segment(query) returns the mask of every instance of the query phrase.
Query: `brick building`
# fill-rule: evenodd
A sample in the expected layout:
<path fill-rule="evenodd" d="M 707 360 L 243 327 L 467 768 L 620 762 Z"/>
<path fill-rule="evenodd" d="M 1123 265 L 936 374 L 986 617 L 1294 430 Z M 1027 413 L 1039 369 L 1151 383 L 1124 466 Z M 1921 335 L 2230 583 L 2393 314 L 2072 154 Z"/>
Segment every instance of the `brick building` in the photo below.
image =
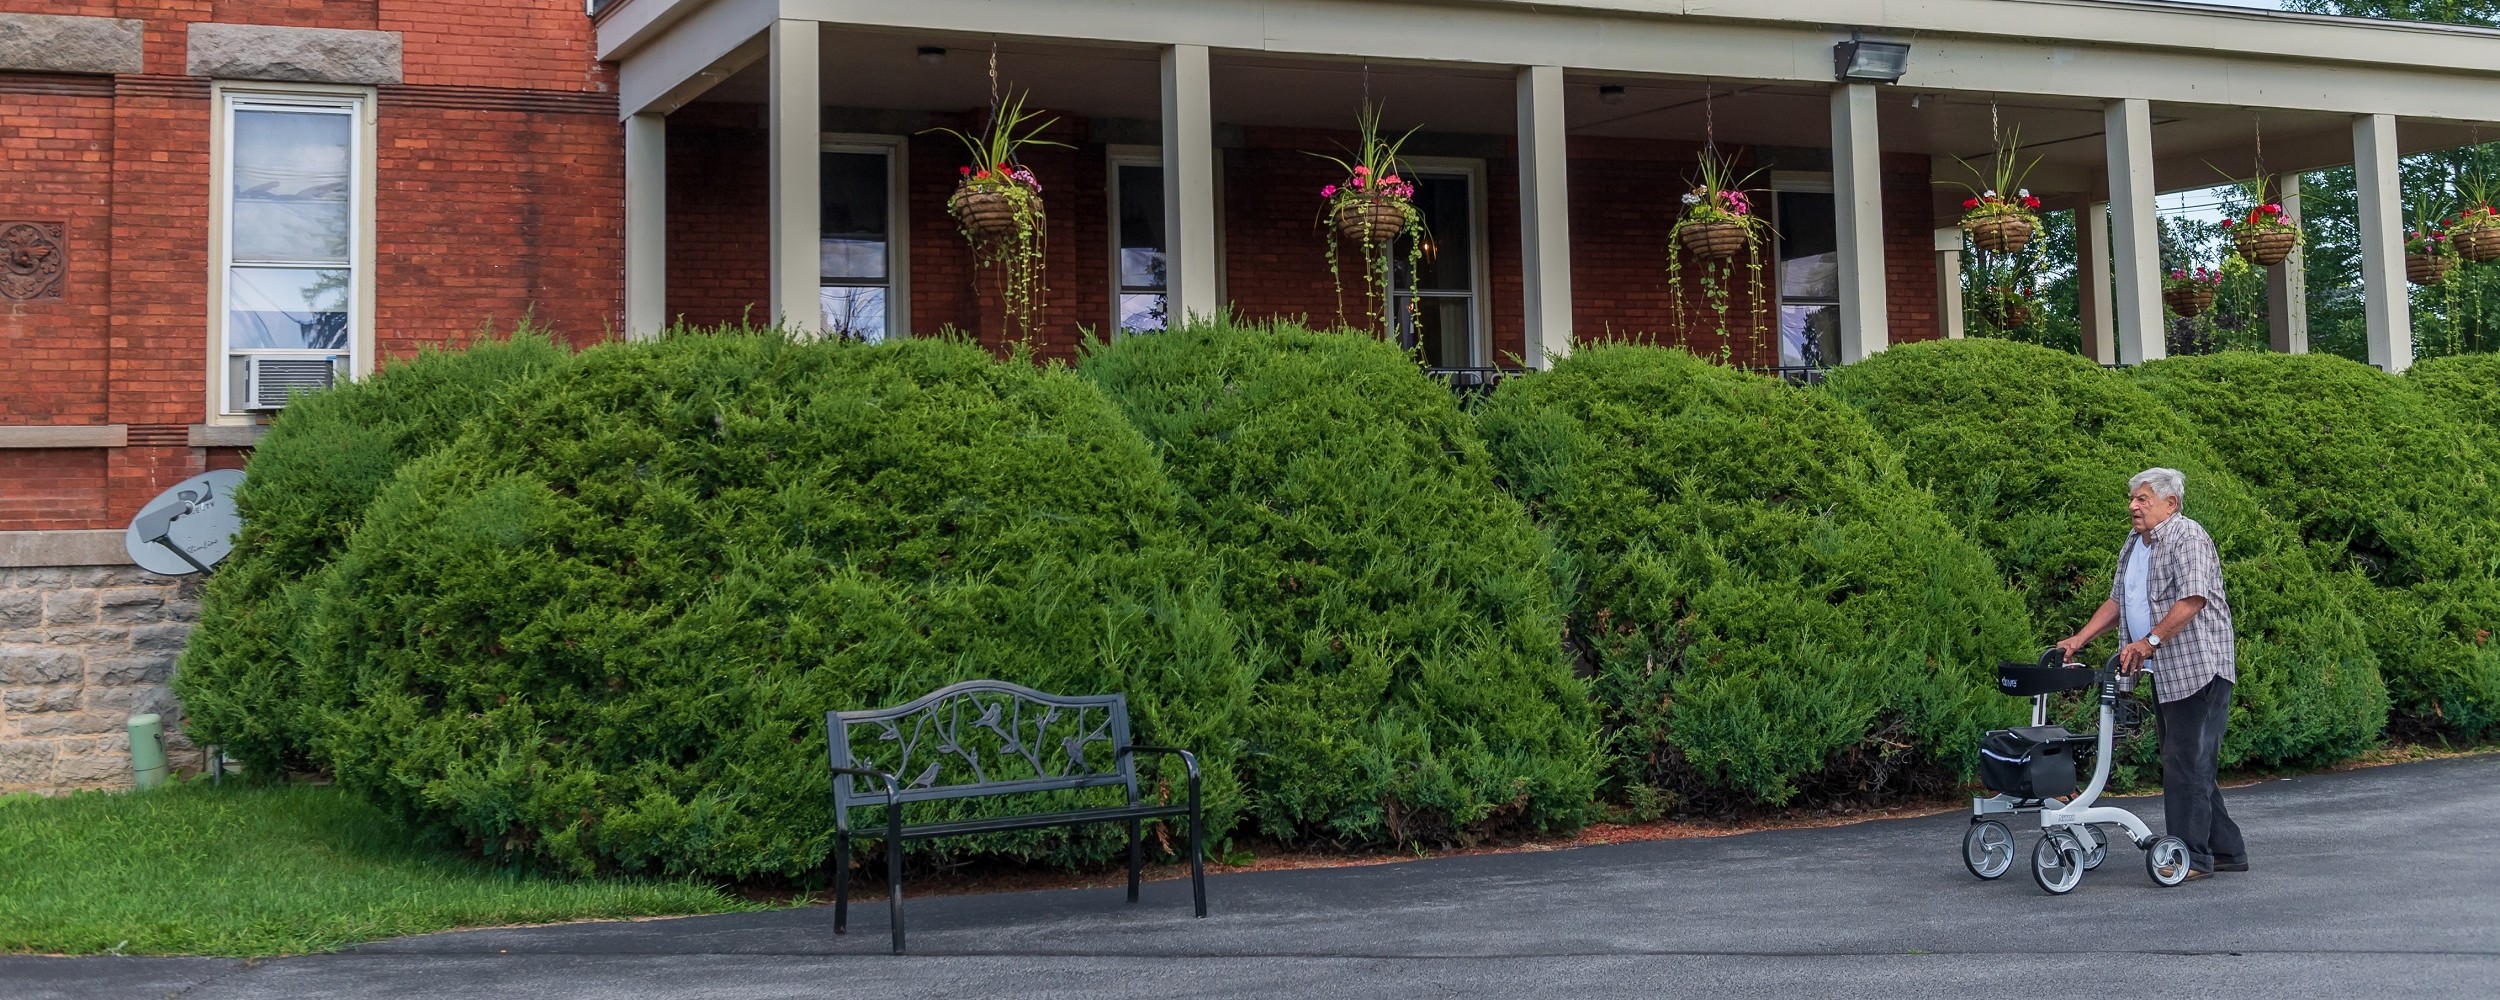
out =
<path fill-rule="evenodd" d="M 1406 144 L 1432 240 L 1408 337 L 1440 369 L 1536 366 L 1592 336 L 1653 338 L 1756 367 L 1850 361 L 1895 342 L 1959 334 L 1958 158 L 1988 159 L 2002 125 L 2019 127 L 2049 208 L 2078 210 L 2088 351 L 2110 363 L 2156 358 L 2163 349 L 2152 223 L 2155 192 L 2213 183 L 2212 165 L 2359 166 L 2372 356 L 2392 369 L 2408 359 L 2394 157 L 2468 142 L 2500 82 L 2500 32 L 2147 2 L 1798 0 L 1725 10 L 1649 0 L 1017 0 L 513 0 L 0 0 L 0 586 L 0 790 L 110 785 L 123 779 L 121 723 L 132 711 L 175 710 L 163 686 L 195 606 L 195 583 L 131 567 L 121 531 L 144 502 L 187 475 L 238 466 L 289 388 L 367 372 L 380 360 L 530 319 L 576 344 L 740 317 L 875 337 L 958 328 L 1003 348 L 1012 331 L 944 206 L 965 155 L 939 128 L 977 128 L 998 88 L 1021 89 L 1057 120 L 1029 163 L 1046 183 L 1048 291 L 1032 344 L 1043 357 L 1069 357 L 1084 339 L 1221 309 L 1334 324 L 1341 313 L 1317 212 L 1358 106 L 1378 101 Z M 1666 246 L 1685 181 L 1707 145 L 1754 169 L 1777 234 L 1716 316 L 1696 266 L 1671 274 Z M 2296 259 L 2275 271 L 2277 347 L 2304 350 Z M 1350 270 L 1345 316 L 1362 314 Z"/>

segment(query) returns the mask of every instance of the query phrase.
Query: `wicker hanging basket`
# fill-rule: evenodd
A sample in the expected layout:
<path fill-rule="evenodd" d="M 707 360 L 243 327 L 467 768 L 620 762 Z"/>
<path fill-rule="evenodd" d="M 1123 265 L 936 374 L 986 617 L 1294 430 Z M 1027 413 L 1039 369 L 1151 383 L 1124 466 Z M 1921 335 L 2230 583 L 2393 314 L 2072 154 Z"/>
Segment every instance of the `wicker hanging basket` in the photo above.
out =
<path fill-rule="evenodd" d="M 2479 227 L 2470 229 L 2452 230 L 2449 235 L 2450 243 L 2465 261 L 2475 263 L 2485 263 L 2500 258 L 2500 227 Z"/>
<path fill-rule="evenodd" d="M 2163 300 L 2172 311 L 2183 317 L 2196 317 L 2207 311 L 2214 301 L 2215 293 L 2210 286 L 2197 285 L 2166 288 L 2163 292 Z"/>
<path fill-rule="evenodd" d="M 2298 244 L 2298 230 L 2282 227 L 2264 227 L 2242 226 L 2235 236 L 2236 253 L 2246 262 L 2257 267 L 2272 267 L 2287 260 Z"/>
<path fill-rule="evenodd" d="M 2414 284 L 2426 286 L 2440 284 L 2455 265 L 2456 257 L 2448 254 L 2417 254 L 2406 255 L 2406 271 L 2408 279 Z"/>
<path fill-rule="evenodd" d="M 962 225 L 977 241 L 988 242 L 1013 238 L 1019 230 L 1015 203 L 1007 196 L 994 191 L 976 188 L 967 183 L 960 185 L 951 202 L 953 213 Z"/>
<path fill-rule="evenodd" d="M 2034 235 L 2035 225 L 2031 218 L 2016 214 L 2001 214 L 1974 218 L 1965 218 L 1961 225 L 1971 236 L 1975 245 L 1983 250 L 1994 253 L 2018 253 Z"/>
<path fill-rule="evenodd" d="M 1722 221 L 1687 222 L 1677 226 L 1676 235 L 1686 255 L 1705 261 L 1729 259 L 1744 251 L 1750 239 L 1749 227 L 1741 223 Z"/>
<path fill-rule="evenodd" d="M 1350 198 L 1338 201 L 1333 210 L 1333 220 L 1338 234 L 1346 240 L 1361 243 L 1367 239 L 1374 244 L 1385 244 L 1400 235 L 1407 225 L 1403 202 L 1393 198 Z"/>

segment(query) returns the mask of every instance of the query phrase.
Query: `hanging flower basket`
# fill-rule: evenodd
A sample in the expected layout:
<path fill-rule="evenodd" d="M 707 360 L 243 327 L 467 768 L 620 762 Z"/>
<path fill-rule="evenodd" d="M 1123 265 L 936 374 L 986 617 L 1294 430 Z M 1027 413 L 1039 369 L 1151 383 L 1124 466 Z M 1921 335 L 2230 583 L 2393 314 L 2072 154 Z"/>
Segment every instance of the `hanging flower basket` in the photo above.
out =
<path fill-rule="evenodd" d="M 2414 284 L 2428 286 L 2441 283 L 2456 264 L 2456 257 L 2448 253 L 2411 253 L 2406 255 L 2406 272 L 2409 281 Z"/>
<path fill-rule="evenodd" d="M 2222 224 L 2232 235 L 2237 255 L 2254 267 L 2271 267 L 2284 262 L 2303 241 L 2299 226 L 2287 221 L 2281 204 L 2262 200 L 2246 217 L 2225 219 Z M 2261 175 L 2257 181 L 2240 182 L 2242 187 L 2262 199 L 2269 181 Z"/>
<path fill-rule="evenodd" d="M 1961 225 L 1980 249 L 1995 253 L 2017 253 L 2029 242 L 2037 228 L 2035 220 L 2026 214 L 1999 214 L 1976 219 L 1966 218 Z"/>
<path fill-rule="evenodd" d="M 2211 308 L 2222 276 L 2220 271 L 2199 265 L 2192 271 L 2185 269 L 2173 270 L 2163 283 L 2163 300 L 2170 310 L 2181 316 L 2192 318 L 2203 314 Z"/>
<path fill-rule="evenodd" d="M 2461 215 L 2450 220 L 2445 228 L 2449 240 L 2459 256 L 2469 263 L 2486 263 L 2500 258 L 2500 211 L 2486 205 L 2470 209 Z"/>
<path fill-rule="evenodd" d="M 962 227 L 977 242 L 991 242 L 1013 238 L 1019 231 L 1019 211 L 1017 200 L 1000 191 L 976 186 L 968 180 L 959 185 L 949 202 L 952 212 Z M 1028 197 L 1036 214 L 1040 212 L 1040 196 L 1035 194 Z"/>
<path fill-rule="evenodd" d="M 1405 230 L 1412 205 L 1407 198 L 1385 195 L 1378 196 L 1348 195 L 1337 199 L 1331 208 L 1332 220 L 1339 235 L 1348 241 L 1381 245 L 1395 239 Z"/>
<path fill-rule="evenodd" d="M 1742 222 L 1689 220 L 1677 225 L 1676 236 L 1686 254 L 1703 261 L 1730 259 L 1743 252 L 1751 240 L 1751 227 Z"/>

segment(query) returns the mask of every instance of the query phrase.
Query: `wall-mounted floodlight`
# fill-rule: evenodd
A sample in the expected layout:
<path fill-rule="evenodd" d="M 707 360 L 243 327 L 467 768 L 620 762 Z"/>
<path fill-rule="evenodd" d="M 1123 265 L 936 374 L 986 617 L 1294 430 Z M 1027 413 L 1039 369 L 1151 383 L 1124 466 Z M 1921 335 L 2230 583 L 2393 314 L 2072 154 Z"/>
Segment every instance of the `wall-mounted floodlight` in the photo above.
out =
<path fill-rule="evenodd" d="M 1836 79 L 1843 81 L 1883 83 L 1895 83 L 1905 74 L 1910 47 L 1909 43 L 1868 40 L 1854 33 L 1850 40 L 1837 43 L 1834 48 Z"/>

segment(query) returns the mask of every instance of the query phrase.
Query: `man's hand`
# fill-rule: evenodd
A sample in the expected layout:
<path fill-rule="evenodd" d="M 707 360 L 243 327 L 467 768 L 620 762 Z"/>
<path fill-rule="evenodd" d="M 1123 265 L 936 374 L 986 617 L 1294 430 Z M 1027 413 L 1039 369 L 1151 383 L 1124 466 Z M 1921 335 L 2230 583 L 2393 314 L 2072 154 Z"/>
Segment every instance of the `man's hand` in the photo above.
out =
<path fill-rule="evenodd" d="M 2145 662 L 2154 652 L 2154 646 L 2142 640 L 2126 643 L 2120 650 L 2120 669 L 2123 674 L 2133 674 L 2140 670 Z"/>

